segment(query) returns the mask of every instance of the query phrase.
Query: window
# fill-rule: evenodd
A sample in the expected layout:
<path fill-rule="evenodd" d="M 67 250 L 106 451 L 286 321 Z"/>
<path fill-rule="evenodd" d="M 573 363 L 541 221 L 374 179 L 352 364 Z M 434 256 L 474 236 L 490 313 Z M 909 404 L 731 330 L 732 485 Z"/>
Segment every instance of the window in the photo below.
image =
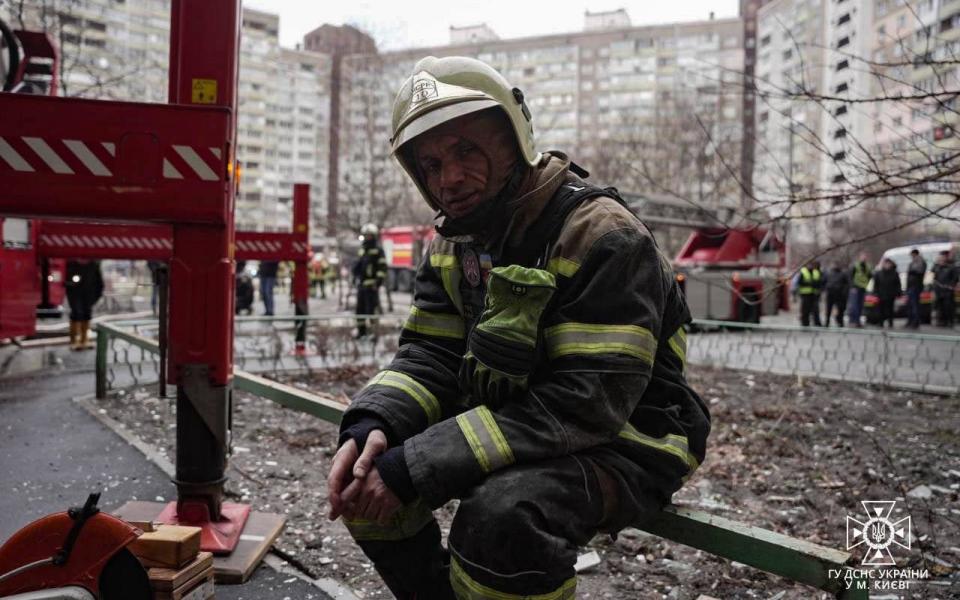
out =
<path fill-rule="evenodd" d="M 792 58 L 792 50 L 793 49 L 789 48 L 782 52 L 782 59 L 784 60 L 788 60 Z"/>
<path fill-rule="evenodd" d="M 847 130 L 846 129 L 841 127 L 836 130 L 834 134 L 834 139 L 840 139 L 845 138 L 847 134 Z"/>
<path fill-rule="evenodd" d="M 841 38 L 840 38 L 837 43 L 837 48 L 841 48 L 847 46 L 850 42 L 849 37 L 845 36 Z"/>
<path fill-rule="evenodd" d="M 845 181 L 845 176 L 841 173 L 837 173 L 839 174 L 834 175 L 832 179 L 833 184 L 834 183 L 841 183 Z"/>
<path fill-rule="evenodd" d="M 837 26 L 842 25 L 847 23 L 851 21 L 850 13 L 846 13 L 840 17 L 837 22 Z"/>
<path fill-rule="evenodd" d="M 842 83 L 838 85 L 837 85 L 835 89 L 836 93 L 842 93 L 847 91 L 848 89 L 848 84 L 846 83 Z"/>
<path fill-rule="evenodd" d="M 845 151 L 838 151 L 832 155 L 833 160 L 836 161 L 841 161 L 845 159 L 846 155 Z"/>
<path fill-rule="evenodd" d="M 849 67 L 849 63 L 848 60 L 844 59 L 839 62 L 836 67 L 836 71 L 841 71 Z"/>
<path fill-rule="evenodd" d="M 760 47 L 763 47 L 767 45 L 771 42 L 771 35 L 767 35 L 761 38 L 760 43 Z"/>
<path fill-rule="evenodd" d="M 847 113 L 847 109 L 848 110 L 846 105 L 840 105 L 836 110 L 834 114 L 837 116 L 839 116 Z"/>

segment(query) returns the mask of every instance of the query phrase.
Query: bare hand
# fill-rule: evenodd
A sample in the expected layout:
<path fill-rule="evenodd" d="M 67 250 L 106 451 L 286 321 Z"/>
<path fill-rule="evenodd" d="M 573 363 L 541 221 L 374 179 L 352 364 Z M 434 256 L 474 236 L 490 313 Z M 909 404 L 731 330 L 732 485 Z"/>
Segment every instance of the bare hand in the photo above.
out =
<path fill-rule="evenodd" d="M 347 507 L 344 513 L 349 519 L 365 519 L 377 522 L 382 525 L 386 525 L 402 504 L 399 499 L 382 480 L 375 465 L 364 479 L 355 479 L 343 492 L 341 500 Z"/>
<path fill-rule="evenodd" d="M 374 458 L 385 451 L 387 447 L 387 441 L 384 433 L 379 430 L 373 430 L 369 435 L 362 454 L 358 454 L 356 441 L 352 439 L 348 440 L 337 452 L 327 479 L 328 491 L 328 499 L 331 506 L 327 519 L 336 520 L 344 511 L 345 506 L 342 496 L 344 489 L 355 479 L 363 479 L 370 470 L 372 466 Z"/>

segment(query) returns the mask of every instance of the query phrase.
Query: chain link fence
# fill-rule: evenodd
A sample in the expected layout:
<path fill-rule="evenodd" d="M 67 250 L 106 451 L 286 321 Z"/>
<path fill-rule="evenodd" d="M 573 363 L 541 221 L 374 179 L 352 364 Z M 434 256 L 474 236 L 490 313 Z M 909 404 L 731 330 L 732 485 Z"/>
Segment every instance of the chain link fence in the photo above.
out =
<path fill-rule="evenodd" d="M 687 364 L 880 385 L 892 388 L 948 395 L 960 394 L 960 336 L 891 332 L 883 330 L 810 328 L 696 320 L 688 337 Z M 359 340 L 352 337 L 356 322 L 353 316 L 330 316 L 237 318 L 235 334 L 235 366 L 239 369 L 268 376 L 294 372 L 307 374 L 316 369 L 355 364 L 385 364 L 396 352 L 402 316 L 376 316 L 375 334 Z M 155 383 L 159 380 L 160 364 L 156 321 L 135 321 L 99 327 L 106 339 L 98 347 L 98 373 L 102 372 L 106 389 Z M 305 323 L 304 352 L 297 352 L 296 324 Z"/>
<path fill-rule="evenodd" d="M 960 394 L 960 336 L 894 332 L 883 330 L 760 325 L 719 321 L 696 320 L 688 339 L 687 364 L 746 370 L 782 375 L 812 377 L 850 382 L 875 384 L 900 389 L 950 395 Z"/>
<path fill-rule="evenodd" d="M 312 371 L 337 366 L 379 364 L 388 361 L 397 351 L 399 334 L 404 317 L 391 315 L 371 316 L 370 334 L 361 339 L 354 338 L 356 319 L 353 315 L 299 317 L 238 317 L 235 322 L 234 355 L 234 368 L 273 377 L 290 372 L 308 374 Z M 98 394 L 114 389 L 158 383 L 161 367 L 157 320 L 141 320 L 98 324 L 97 368 Z M 302 349 L 297 346 L 296 333 L 298 326 L 304 329 Z"/>

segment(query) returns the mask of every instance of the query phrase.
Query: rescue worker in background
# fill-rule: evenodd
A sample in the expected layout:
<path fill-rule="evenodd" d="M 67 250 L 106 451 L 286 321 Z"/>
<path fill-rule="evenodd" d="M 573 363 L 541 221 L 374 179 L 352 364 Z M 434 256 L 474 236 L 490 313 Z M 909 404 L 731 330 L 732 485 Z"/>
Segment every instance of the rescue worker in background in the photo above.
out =
<path fill-rule="evenodd" d="M 103 295 L 104 285 L 99 261 L 82 259 L 68 261 L 66 267 L 66 278 L 65 285 L 67 298 L 70 309 L 70 346 L 72 350 L 80 350 L 92 348 L 89 338 L 89 331 L 93 307 Z"/>
<path fill-rule="evenodd" d="M 955 302 L 956 289 L 960 275 L 956 266 L 950 258 L 950 251 L 944 250 L 939 253 L 936 263 L 933 267 L 935 299 L 939 326 L 951 328 L 954 326 L 956 309 Z"/>
<path fill-rule="evenodd" d="M 850 289 L 850 276 L 847 270 L 837 261 L 825 275 L 825 284 L 826 296 L 824 325 L 828 327 L 835 308 L 835 319 L 838 327 L 844 327 L 843 317 L 845 312 Z"/>
<path fill-rule="evenodd" d="M 387 264 L 385 254 L 379 243 L 379 230 L 375 224 L 369 223 L 361 227 L 361 234 L 362 246 L 359 252 L 359 257 L 353 268 L 352 275 L 357 287 L 356 315 L 372 315 L 377 313 L 379 309 L 379 289 L 386 278 L 387 270 Z M 372 319 L 357 318 L 357 339 L 367 336 L 368 327 L 375 327 L 376 321 Z"/>
<path fill-rule="evenodd" d="M 882 328 L 885 322 L 892 329 L 894 325 L 894 305 L 896 300 L 902 293 L 901 281 L 894 262 L 888 258 L 884 258 L 881 263 L 881 268 L 874 273 L 873 279 L 874 283 L 873 289 L 878 298 L 880 322 Z"/>
<path fill-rule="evenodd" d="M 918 249 L 915 248 L 910 251 L 911 261 L 907 270 L 906 283 L 907 305 L 907 328 L 917 329 L 920 325 L 920 298 L 923 288 L 925 274 L 927 270 L 927 266 L 926 262 L 922 257 Z"/>
<path fill-rule="evenodd" d="M 813 324 L 818 327 L 822 326 L 819 313 L 819 300 L 823 287 L 823 278 L 819 261 L 813 261 L 809 266 L 805 266 L 800 269 L 795 280 L 795 289 L 800 297 L 801 307 L 801 324 L 805 327 L 809 326 L 812 320 Z"/>
<path fill-rule="evenodd" d="M 599 532 L 614 533 L 655 516 L 704 459 L 710 423 L 707 408 L 685 380 L 686 325 L 691 319 L 675 277 L 649 231 L 623 204 L 614 188 L 601 189 L 583 180 L 588 174 L 562 153 L 536 151 L 530 112 L 522 94 L 491 67 L 473 58 L 421 59 L 394 102 L 392 151 L 441 220 L 416 279 L 414 301 L 394 361 L 355 396 L 341 423 L 341 444 L 328 477 L 332 519 L 342 514 L 348 528 L 397 598 L 575 598 L 577 549 Z M 453 498 L 461 500 L 444 550 L 432 511 Z"/>
<path fill-rule="evenodd" d="M 872 276 L 872 270 L 868 263 L 868 255 L 865 253 L 861 253 L 858 260 L 852 268 L 850 276 L 851 286 L 849 314 L 850 325 L 858 328 L 862 327 L 861 317 L 863 310 L 866 295 L 866 291 Z"/>

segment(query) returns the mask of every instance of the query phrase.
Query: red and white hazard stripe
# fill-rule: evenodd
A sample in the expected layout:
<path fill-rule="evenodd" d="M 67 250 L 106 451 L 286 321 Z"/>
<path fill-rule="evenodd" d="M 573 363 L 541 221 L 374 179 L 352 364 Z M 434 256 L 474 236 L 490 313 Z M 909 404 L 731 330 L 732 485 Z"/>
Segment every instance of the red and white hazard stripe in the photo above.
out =
<path fill-rule="evenodd" d="M 117 148 L 113 142 L 95 142 L 72 139 L 56 139 L 26 136 L 15 136 L 0 137 L 0 167 L 6 166 L 15 171 L 26 173 L 44 173 L 51 172 L 58 175 L 92 175 L 98 177 L 112 177 Z M 186 145 L 172 144 L 164 150 L 162 174 L 165 179 L 181 180 L 186 179 L 198 179 L 204 181 L 218 181 L 222 172 L 222 153 L 220 148 L 212 147 L 204 149 Z"/>
<path fill-rule="evenodd" d="M 66 248 L 87 248 L 91 249 L 102 248 L 141 249 L 172 250 L 172 240 L 164 237 L 132 236 L 84 235 L 52 234 L 40 233 L 40 243 L 51 247 Z"/>

